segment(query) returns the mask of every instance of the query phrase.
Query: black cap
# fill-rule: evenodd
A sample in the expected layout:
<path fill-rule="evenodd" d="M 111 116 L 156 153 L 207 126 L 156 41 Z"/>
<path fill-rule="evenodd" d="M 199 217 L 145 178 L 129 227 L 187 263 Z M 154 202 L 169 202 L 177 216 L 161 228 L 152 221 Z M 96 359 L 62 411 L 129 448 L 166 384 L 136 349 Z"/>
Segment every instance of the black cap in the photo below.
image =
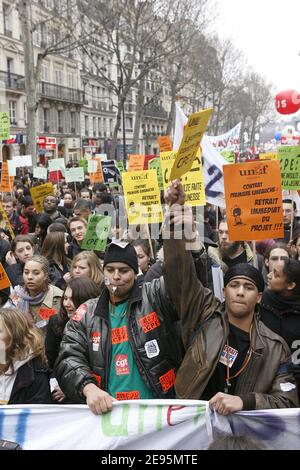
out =
<path fill-rule="evenodd" d="M 110 263 L 118 262 L 126 264 L 134 270 L 137 275 L 138 273 L 138 261 L 137 257 L 136 252 L 133 246 L 128 243 L 120 242 L 111 242 L 106 249 L 104 258 L 104 262 L 103 266 L 104 266 Z"/>

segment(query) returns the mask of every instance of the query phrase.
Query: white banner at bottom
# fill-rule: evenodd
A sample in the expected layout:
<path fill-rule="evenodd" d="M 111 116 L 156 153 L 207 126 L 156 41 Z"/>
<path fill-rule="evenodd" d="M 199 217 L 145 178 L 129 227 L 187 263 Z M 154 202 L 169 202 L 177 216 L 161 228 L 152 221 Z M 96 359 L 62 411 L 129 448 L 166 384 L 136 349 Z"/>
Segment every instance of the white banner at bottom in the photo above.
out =
<path fill-rule="evenodd" d="M 48 405 L 0 406 L 0 439 L 18 442 L 24 450 L 202 450 L 207 448 L 215 435 L 244 435 L 255 438 L 265 449 L 300 450 L 300 409 L 288 409 L 253 411 L 237 413 L 225 417 L 209 410 L 208 402 L 189 400 L 140 400 L 138 401 L 115 402 L 111 412 L 104 415 L 94 416 L 86 405 Z"/>

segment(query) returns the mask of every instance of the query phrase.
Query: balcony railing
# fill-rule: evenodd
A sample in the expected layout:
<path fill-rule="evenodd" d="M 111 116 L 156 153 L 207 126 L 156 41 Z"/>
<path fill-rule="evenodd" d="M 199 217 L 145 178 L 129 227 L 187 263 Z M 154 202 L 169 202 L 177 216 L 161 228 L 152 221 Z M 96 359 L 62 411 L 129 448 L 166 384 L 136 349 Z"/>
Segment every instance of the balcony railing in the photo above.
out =
<path fill-rule="evenodd" d="M 23 76 L 12 73 L 5 71 L 0 71 L 0 81 L 5 83 L 6 88 L 9 89 L 13 90 L 24 91 L 25 89 L 25 77 Z"/>
<path fill-rule="evenodd" d="M 39 83 L 39 92 L 41 96 L 56 100 L 63 101 L 72 102 L 80 104 L 83 104 L 84 100 L 84 95 L 83 91 L 71 88 L 64 87 L 59 85 L 48 83 L 43 81 Z"/>
<path fill-rule="evenodd" d="M 164 119 L 164 120 L 168 119 L 168 113 L 162 108 L 157 107 L 152 105 L 147 105 L 149 106 L 145 106 L 145 110 L 144 113 L 145 117 L 149 117 L 159 119 Z"/>

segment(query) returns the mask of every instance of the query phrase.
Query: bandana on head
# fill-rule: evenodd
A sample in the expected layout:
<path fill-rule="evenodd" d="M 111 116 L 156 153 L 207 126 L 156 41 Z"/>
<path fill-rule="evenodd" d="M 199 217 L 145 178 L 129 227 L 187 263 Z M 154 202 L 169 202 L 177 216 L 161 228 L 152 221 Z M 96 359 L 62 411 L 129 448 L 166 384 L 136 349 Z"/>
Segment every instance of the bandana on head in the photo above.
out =
<path fill-rule="evenodd" d="M 236 265 L 235 265 L 229 269 L 226 273 L 224 277 L 224 286 L 226 287 L 229 282 L 234 278 L 245 277 L 255 284 L 259 292 L 263 292 L 264 288 L 264 282 L 262 274 L 256 268 L 251 265 L 247 263 L 241 263 Z"/>

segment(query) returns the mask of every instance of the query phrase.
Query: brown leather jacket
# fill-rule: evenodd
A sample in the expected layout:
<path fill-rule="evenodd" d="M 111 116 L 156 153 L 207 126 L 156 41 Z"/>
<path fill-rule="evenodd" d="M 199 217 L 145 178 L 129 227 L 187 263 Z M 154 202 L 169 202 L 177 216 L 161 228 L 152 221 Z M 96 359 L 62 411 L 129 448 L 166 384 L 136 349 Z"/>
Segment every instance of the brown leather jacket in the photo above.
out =
<path fill-rule="evenodd" d="M 200 399 L 218 363 L 229 333 L 229 325 L 225 305 L 220 304 L 211 291 L 203 287 L 196 275 L 192 256 L 185 249 L 185 240 L 164 240 L 165 264 L 165 279 L 167 291 L 181 319 L 182 335 L 186 353 L 176 378 L 175 389 L 178 398 L 191 399 Z M 290 370 L 291 360 L 289 348 L 283 339 L 268 328 L 255 315 L 253 330 L 253 354 L 248 365 L 238 378 L 234 393 L 243 399 L 243 410 L 294 407 L 298 406 L 297 390 L 295 386 L 295 381 Z"/>

